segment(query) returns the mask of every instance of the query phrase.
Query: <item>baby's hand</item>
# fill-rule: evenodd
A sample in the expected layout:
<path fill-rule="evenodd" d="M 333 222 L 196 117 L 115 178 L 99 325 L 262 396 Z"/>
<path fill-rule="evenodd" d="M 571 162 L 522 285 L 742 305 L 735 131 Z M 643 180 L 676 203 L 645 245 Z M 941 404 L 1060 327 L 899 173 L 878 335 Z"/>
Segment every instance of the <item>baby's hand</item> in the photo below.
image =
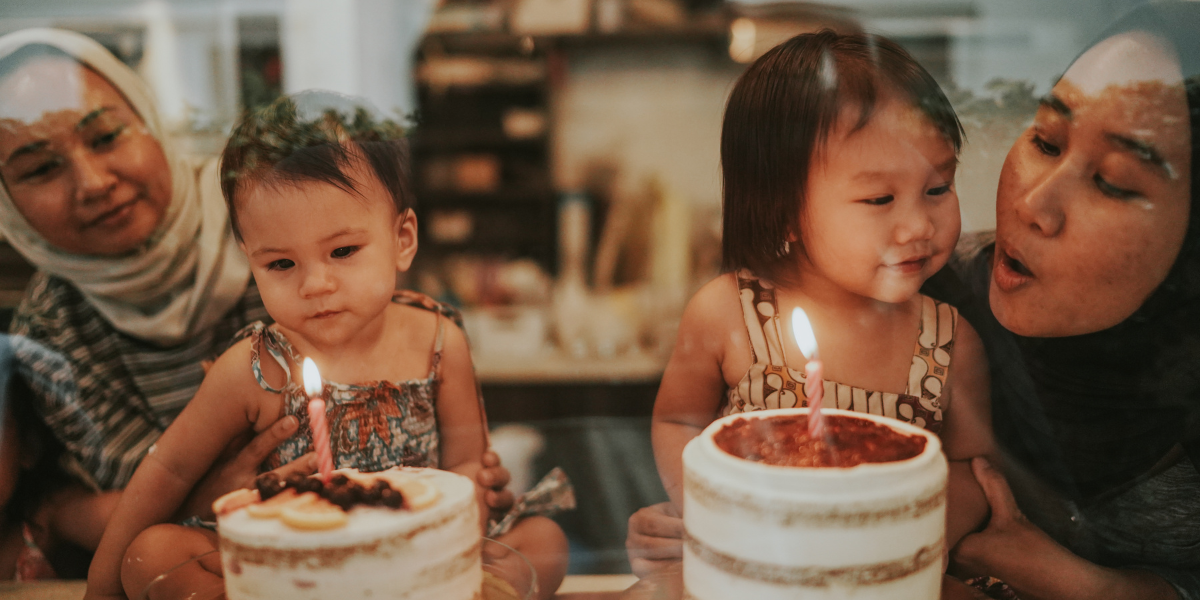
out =
<path fill-rule="evenodd" d="M 481 460 L 482 468 L 477 471 L 476 478 L 477 484 L 486 490 L 484 496 L 485 502 L 489 510 L 490 519 L 497 520 L 510 510 L 514 503 L 513 493 L 506 489 L 511 477 L 509 471 L 501 465 L 499 456 L 494 452 L 489 450 L 484 452 Z"/>

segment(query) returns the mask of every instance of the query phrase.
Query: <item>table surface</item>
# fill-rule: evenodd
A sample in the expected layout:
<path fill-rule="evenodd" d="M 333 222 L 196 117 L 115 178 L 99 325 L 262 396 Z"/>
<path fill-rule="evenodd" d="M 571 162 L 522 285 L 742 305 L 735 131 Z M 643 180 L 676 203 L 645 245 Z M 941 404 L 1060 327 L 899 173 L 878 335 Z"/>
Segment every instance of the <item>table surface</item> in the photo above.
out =
<path fill-rule="evenodd" d="M 567 576 L 555 597 L 559 600 L 618 600 L 626 597 L 626 590 L 631 590 L 637 579 L 631 575 L 583 575 L 585 576 Z M 87 584 L 81 580 L 58 580 L 53 581 L 22 583 L 0 583 L 0 598 L 7 600 L 79 600 L 83 595 Z"/>

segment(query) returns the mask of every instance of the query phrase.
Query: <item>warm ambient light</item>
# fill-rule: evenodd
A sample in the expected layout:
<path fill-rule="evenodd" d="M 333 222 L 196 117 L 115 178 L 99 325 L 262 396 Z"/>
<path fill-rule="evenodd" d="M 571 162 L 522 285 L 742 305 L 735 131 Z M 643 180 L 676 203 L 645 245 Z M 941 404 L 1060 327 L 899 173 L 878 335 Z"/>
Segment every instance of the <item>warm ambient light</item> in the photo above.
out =
<path fill-rule="evenodd" d="M 731 23 L 729 53 L 733 60 L 740 63 L 748 63 L 754 58 L 757 32 L 755 23 L 749 18 L 738 18 Z"/>

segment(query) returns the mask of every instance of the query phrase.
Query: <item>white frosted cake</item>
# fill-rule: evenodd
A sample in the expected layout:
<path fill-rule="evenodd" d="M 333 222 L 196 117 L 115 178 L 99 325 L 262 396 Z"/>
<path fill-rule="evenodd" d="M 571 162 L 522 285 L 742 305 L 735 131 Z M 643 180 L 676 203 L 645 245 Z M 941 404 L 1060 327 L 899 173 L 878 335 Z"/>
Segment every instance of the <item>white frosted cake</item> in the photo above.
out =
<path fill-rule="evenodd" d="M 685 596 L 700 600 L 727 600 L 740 597 L 761 600 L 801 599 L 922 600 L 939 598 L 942 569 L 947 468 L 937 436 L 894 419 L 839 410 L 825 410 L 829 437 L 815 441 L 808 437 L 806 408 L 764 411 L 730 416 L 715 422 L 684 448 L 684 522 L 686 533 L 683 568 Z"/>
<path fill-rule="evenodd" d="M 337 600 L 355 599 L 464 600 L 480 598 L 482 578 L 480 522 L 473 481 L 458 474 L 433 469 L 397 468 L 378 473 L 363 475 L 352 469 L 336 470 L 332 484 L 310 492 L 314 480 L 290 481 L 286 487 L 277 478 L 264 487 L 261 477 L 258 490 L 241 490 L 222 497 L 215 504 L 227 597 L 231 600 L 288 599 Z"/>

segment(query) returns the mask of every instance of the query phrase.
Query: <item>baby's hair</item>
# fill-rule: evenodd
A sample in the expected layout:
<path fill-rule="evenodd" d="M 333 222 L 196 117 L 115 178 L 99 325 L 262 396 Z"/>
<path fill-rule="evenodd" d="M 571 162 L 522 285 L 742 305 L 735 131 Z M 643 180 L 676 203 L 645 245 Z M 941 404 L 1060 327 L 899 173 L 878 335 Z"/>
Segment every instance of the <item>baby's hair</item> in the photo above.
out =
<path fill-rule="evenodd" d="M 375 176 L 389 192 L 398 214 L 402 214 L 413 205 L 414 198 L 409 177 L 409 150 L 404 128 L 390 119 L 376 120 L 368 109 L 360 106 L 350 116 L 331 108 L 312 119 L 303 118 L 293 97 L 284 96 L 265 107 L 245 116 L 234 130 L 222 154 L 220 167 L 222 192 L 228 207 L 233 233 L 241 240 L 236 208 L 236 196 L 250 184 L 298 186 L 306 182 L 326 183 L 349 193 L 361 196 L 360 185 L 348 172 L 357 160 L 365 158 Z"/>
<path fill-rule="evenodd" d="M 791 282 L 784 261 L 802 242 L 796 229 L 814 157 L 838 122 L 841 109 L 856 106 L 860 111 L 855 131 L 868 124 L 881 93 L 896 91 L 925 114 L 958 152 L 963 142 L 963 129 L 947 98 L 929 73 L 894 41 L 864 33 L 840 34 L 827 29 L 819 32 L 799 35 L 775 47 L 754 62 L 738 80 L 727 103 L 721 136 L 721 163 L 723 179 L 723 266 L 725 270 L 748 269 L 761 276 L 780 282 Z M 787 241 L 795 231 L 796 241 Z"/>

